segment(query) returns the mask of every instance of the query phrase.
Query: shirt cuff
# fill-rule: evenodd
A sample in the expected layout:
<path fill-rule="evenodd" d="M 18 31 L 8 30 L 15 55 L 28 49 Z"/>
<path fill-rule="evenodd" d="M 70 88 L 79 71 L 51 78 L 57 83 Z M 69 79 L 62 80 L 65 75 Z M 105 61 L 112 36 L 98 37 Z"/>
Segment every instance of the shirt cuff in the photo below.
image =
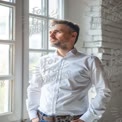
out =
<path fill-rule="evenodd" d="M 38 117 L 37 112 L 38 111 L 30 111 L 29 113 L 29 117 L 31 121 L 33 118 L 37 118 Z"/>
<path fill-rule="evenodd" d="M 82 120 L 86 122 L 93 122 L 95 120 L 99 119 L 100 117 L 95 115 L 89 111 L 87 111 L 87 112 L 83 114 L 80 118 Z"/>

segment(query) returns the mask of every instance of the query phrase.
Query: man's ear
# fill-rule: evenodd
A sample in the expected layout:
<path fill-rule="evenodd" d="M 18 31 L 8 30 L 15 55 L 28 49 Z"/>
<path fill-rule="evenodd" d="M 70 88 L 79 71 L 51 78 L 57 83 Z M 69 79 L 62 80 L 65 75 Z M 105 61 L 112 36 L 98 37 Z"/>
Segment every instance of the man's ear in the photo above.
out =
<path fill-rule="evenodd" d="M 72 32 L 72 41 L 74 44 L 77 36 L 77 32 Z"/>
<path fill-rule="evenodd" d="M 76 38 L 77 36 L 77 32 L 73 32 L 72 34 L 73 35 L 71 36 Z"/>
<path fill-rule="evenodd" d="M 75 41 L 77 36 L 77 32 L 73 32 L 72 35 L 72 41 L 73 39 L 75 43 Z"/>

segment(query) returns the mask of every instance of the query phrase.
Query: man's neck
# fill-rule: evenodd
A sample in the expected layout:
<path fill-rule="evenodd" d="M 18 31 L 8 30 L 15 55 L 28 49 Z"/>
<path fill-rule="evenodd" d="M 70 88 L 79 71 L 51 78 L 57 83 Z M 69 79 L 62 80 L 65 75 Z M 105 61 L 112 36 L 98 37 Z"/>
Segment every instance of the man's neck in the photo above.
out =
<path fill-rule="evenodd" d="M 58 55 L 62 56 L 62 57 L 66 56 L 67 53 L 73 49 L 73 48 L 69 49 L 65 49 L 67 50 L 62 49 L 58 49 L 57 51 Z"/>

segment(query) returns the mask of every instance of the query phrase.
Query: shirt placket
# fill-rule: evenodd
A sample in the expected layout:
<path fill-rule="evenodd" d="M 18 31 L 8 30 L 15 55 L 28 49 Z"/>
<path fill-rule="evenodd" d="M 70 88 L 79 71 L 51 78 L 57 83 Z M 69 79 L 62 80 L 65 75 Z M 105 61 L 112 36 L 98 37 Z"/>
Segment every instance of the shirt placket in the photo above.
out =
<path fill-rule="evenodd" d="M 56 114 L 56 108 L 58 95 L 59 89 L 59 85 L 61 78 L 62 71 L 63 69 L 64 59 L 62 58 L 60 62 L 59 68 L 57 74 L 57 78 L 55 82 L 55 83 L 54 87 L 55 85 L 54 90 L 54 95 L 52 105 L 52 113 L 55 114 Z"/>

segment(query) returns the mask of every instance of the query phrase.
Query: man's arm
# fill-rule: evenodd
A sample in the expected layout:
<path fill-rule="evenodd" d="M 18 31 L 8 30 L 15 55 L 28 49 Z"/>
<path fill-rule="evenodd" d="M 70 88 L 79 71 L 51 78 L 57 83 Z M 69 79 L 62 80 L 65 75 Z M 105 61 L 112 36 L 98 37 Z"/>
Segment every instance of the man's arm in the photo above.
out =
<path fill-rule="evenodd" d="M 42 78 L 40 73 L 40 69 L 41 68 L 37 67 L 34 74 L 33 75 L 32 79 L 29 81 L 30 84 L 27 90 L 27 96 L 28 98 L 26 102 L 27 106 L 28 113 L 31 120 L 35 118 L 38 118 L 37 111 L 38 108 L 40 104 L 40 98 L 41 90 Z"/>
<path fill-rule="evenodd" d="M 89 105 L 89 107 L 87 111 L 80 117 L 80 119 L 85 121 L 86 122 L 93 122 L 96 118 L 97 120 L 101 118 L 102 115 L 105 111 L 107 103 L 110 101 L 111 96 L 111 92 L 109 88 L 108 81 L 105 76 L 105 71 L 104 73 L 102 65 L 100 61 L 97 57 L 92 56 L 89 60 L 91 61 L 89 62 L 93 61 L 92 62 L 90 65 L 91 69 L 90 67 L 91 70 L 90 73 L 90 78 L 92 83 L 95 87 L 97 95 L 96 96 L 91 102 Z"/>

